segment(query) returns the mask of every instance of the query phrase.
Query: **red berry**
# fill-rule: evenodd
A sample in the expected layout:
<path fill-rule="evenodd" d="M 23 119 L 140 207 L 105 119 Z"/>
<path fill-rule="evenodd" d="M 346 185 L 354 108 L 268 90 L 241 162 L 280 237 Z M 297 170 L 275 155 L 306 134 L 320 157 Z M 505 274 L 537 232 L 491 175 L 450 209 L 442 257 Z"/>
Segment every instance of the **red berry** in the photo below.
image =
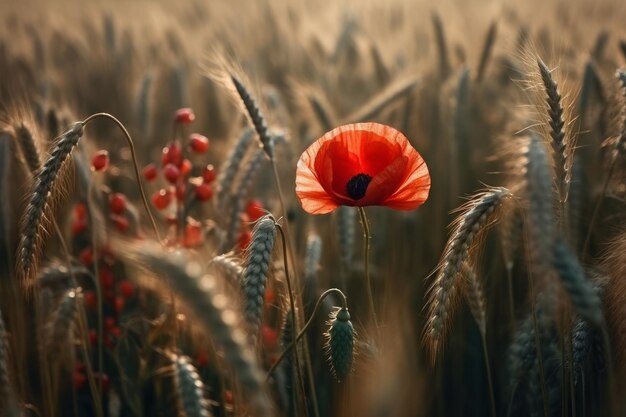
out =
<path fill-rule="evenodd" d="M 125 232 L 128 230 L 129 226 L 129 221 L 127 217 L 119 215 L 111 215 L 111 219 L 115 226 L 117 230 L 121 232 Z"/>
<path fill-rule="evenodd" d="M 190 108 L 182 108 L 178 110 L 177 110 L 175 114 L 175 122 L 178 123 L 185 124 L 189 124 L 195 120 L 195 115 L 192 109 Z"/>
<path fill-rule="evenodd" d="M 127 298 L 132 298 L 134 294 L 135 290 L 134 286 L 130 281 L 126 280 L 120 282 L 119 286 L 119 290 L 123 297 Z"/>
<path fill-rule="evenodd" d="M 85 385 L 87 379 L 85 375 L 81 372 L 74 372 L 73 379 L 73 385 L 75 390 L 79 390 L 81 388 Z"/>
<path fill-rule="evenodd" d="M 196 221 L 190 220 L 190 222 L 186 225 L 184 235 L 184 240 L 183 245 L 188 248 L 198 247 L 202 242 L 203 238 L 203 234 L 202 225 Z"/>
<path fill-rule="evenodd" d="M 119 314 L 124 310 L 125 302 L 125 300 L 121 297 L 116 297 L 114 301 L 114 310 Z"/>
<path fill-rule="evenodd" d="M 262 339 L 265 347 L 272 349 L 276 347 L 278 343 L 278 332 L 274 329 L 269 326 L 263 324 L 262 331 Z"/>
<path fill-rule="evenodd" d="M 196 133 L 192 133 L 189 138 L 189 145 L 192 151 L 201 154 L 205 153 L 208 149 L 209 145 L 209 139 L 204 136 Z"/>
<path fill-rule="evenodd" d="M 83 233 L 87 230 L 87 222 L 84 220 L 77 220 L 72 223 L 72 234 L 73 236 L 77 236 Z"/>
<path fill-rule="evenodd" d="M 98 374 L 94 375 L 96 378 L 101 380 L 102 390 L 102 392 L 107 393 L 110 389 L 110 380 L 107 374 Z"/>
<path fill-rule="evenodd" d="M 115 280 L 115 278 L 113 272 L 108 268 L 103 267 L 99 269 L 99 281 L 103 288 L 108 289 L 112 288 L 114 284 Z"/>
<path fill-rule="evenodd" d="M 94 171 L 101 171 L 106 170 L 109 164 L 109 155 L 107 150 L 101 150 L 96 152 L 92 158 L 91 162 L 91 166 Z"/>
<path fill-rule="evenodd" d="M 105 317 L 104 320 L 104 328 L 108 331 L 109 331 L 116 326 L 116 320 L 112 317 Z"/>
<path fill-rule="evenodd" d="M 248 230 L 246 230 L 240 234 L 238 241 L 238 246 L 241 251 L 245 250 L 248 246 L 252 239 L 252 233 Z"/>
<path fill-rule="evenodd" d="M 209 200 L 213 196 L 213 192 L 212 187 L 208 184 L 204 183 L 199 185 L 195 188 L 195 191 L 196 199 L 200 201 L 205 201 Z"/>
<path fill-rule="evenodd" d="M 209 360 L 209 356 L 207 352 L 203 351 L 199 352 L 198 352 L 196 356 L 195 361 L 198 367 L 203 367 L 207 365 L 208 365 Z"/>
<path fill-rule="evenodd" d="M 127 201 L 125 195 L 121 193 L 114 193 L 109 196 L 109 208 L 112 213 L 117 214 L 123 214 L 126 208 L 126 203 Z"/>
<path fill-rule="evenodd" d="M 257 200 L 250 200 L 247 205 L 246 209 L 246 213 L 248 216 L 250 221 L 256 221 L 261 217 L 266 214 L 263 208 L 262 203 Z"/>
<path fill-rule="evenodd" d="M 93 291 L 85 291 L 83 298 L 85 305 L 86 306 L 90 309 L 95 310 L 97 309 L 97 296 L 95 292 Z"/>
<path fill-rule="evenodd" d="M 143 174 L 144 178 L 148 181 L 152 181 L 156 178 L 158 173 L 157 170 L 156 166 L 153 164 L 149 164 L 145 166 L 143 170 Z"/>
<path fill-rule="evenodd" d="M 153 204 L 157 209 L 162 210 L 166 208 L 171 202 L 172 198 L 171 194 L 165 189 L 161 189 L 153 194 L 151 198 Z"/>
<path fill-rule="evenodd" d="M 111 334 L 118 338 L 122 335 L 122 329 L 118 326 L 114 326 L 110 331 Z"/>
<path fill-rule="evenodd" d="M 264 295 L 265 303 L 268 304 L 273 304 L 276 298 L 275 290 L 270 287 L 268 287 L 265 292 L 265 297 Z"/>
<path fill-rule="evenodd" d="M 223 394 L 224 400 L 226 403 L 227 404 L 232 405 L 233 403 L 233 394 L 231 390 L 225 390 Z"/>
<path fill-rule="evenodd" d="M 74 213 L 75 219 L 80 220 L 86 220 L 87 212 L 87 208 L 85 204 L 81 203 L 76 203 L 74 206 Z"/>
<path fill-rule="evenodd" d="M 204 168 L 202 173 L 203 181 L 206 183 L 210 183 L 215 180 L 216 176 L 216 172 L 214 166 L 210 164 Z"/>
<path fill-rule="evenodd" d="M 191 172 L 192 166 L 191 162 L 187 159 L 184 159 L 180 165 L 180 171 L 183 176 L 186 176 Z"/>
<path fill-rule="evenodd" d="M 169 145 L 163 148 L 162 153 L 162 159 L 161 157 L 162 165 L 164 166 L 170 163 L 178 166 L 182 161 L 182 150 L 179 144 L 174 142 Z"/>
<path fill-rule="evenodd" d="M 164 168 L 163 173 L 165 177 L 169 182 L 173 184 L 177 182 L 180 175 L 180 171 L 178 167 L 172 163 L 168 163 Z"/>
<path fill-rule="evenodd" d="M 91 248 L 92 247 L 87 247 L 80 252 L 79 257 L 80 262 L 85 266 L 90 267 L 93 263 L 93 252 Z"/>

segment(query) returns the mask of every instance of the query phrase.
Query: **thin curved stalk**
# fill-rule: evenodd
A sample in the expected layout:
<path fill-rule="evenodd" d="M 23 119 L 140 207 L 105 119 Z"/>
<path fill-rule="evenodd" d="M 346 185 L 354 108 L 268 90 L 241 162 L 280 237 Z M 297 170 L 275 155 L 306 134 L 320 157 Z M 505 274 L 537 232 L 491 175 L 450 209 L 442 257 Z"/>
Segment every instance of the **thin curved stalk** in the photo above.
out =
<path fill-rule="evenodd" d="M 134 143 L 129 133 L 123 124 L 119 120 L 109 113 L 96 113 L 83 120 L 82 122 L 85 126 L 94 119 L 101 118 L 106 118 L 114 122 L 122 131 L 129 146 L 130 151 L 137 184 L 139 188 L 144 208 L 149 218 L 157 240 L 161 243 L 162 241 L 154 218 L 151 212 L 146 194 L 141 181 L 141 176 L 138 165 Z"/>
<path fill-rule="evenodd" d="M 295 341 L 291 343 L 285 349 L 277 359 L 270 369 L 268 371 L 266 375 L 266 380 L 268 380 L 279 364 L 294 347 L 296 342 L 300 340 L 305 334 L 307 330 L 315 318 L 317 312 L 323 300 L 329 295 L 334 292 L 340 294 L 342 298 L 342 305 L 344 309 L 347 309 L 347 300 L 345 294 L 340 290 L 336 288 L 331 288 L 322 293 L 318 299 L 316 303 L 313 311 L 309 319 L 295 338 Z"/>

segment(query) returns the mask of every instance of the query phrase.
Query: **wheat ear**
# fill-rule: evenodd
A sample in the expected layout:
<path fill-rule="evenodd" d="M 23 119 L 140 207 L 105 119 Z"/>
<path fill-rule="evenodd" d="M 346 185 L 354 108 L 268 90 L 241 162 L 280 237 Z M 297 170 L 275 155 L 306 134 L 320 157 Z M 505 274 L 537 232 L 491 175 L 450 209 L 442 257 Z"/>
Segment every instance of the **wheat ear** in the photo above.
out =
<path fill-rule="evenodd" d="M 175 369 L 174 378 L 179 400 L 181 410 L 184 417 L 211 417 L 208 408 L 208 404 L 204 397 L 204 385 L 196 369 L 187 356 L 173 355 L 172 359 Z"/>
<path fill-rule="evenodd" d="M 513 195 L 506 188 L 491 188 L 473 197 L 465 206 L 461 207 L 462 213 L 453 224 L 453 231 L 447 243 L 434 281 L 430 289 L 426 307 L 428 311 L 426 326 L 424 332 L 424 339 L 433 363 L 445 339 L 446 331 L 454 312 L 461 286 L 461 282 L 458 278 L 464 262 L 468 261 L 468 256 L 477 246 L 477 237 L 489 227 L 493 220 L 496 209 L 507 199 Z"/>

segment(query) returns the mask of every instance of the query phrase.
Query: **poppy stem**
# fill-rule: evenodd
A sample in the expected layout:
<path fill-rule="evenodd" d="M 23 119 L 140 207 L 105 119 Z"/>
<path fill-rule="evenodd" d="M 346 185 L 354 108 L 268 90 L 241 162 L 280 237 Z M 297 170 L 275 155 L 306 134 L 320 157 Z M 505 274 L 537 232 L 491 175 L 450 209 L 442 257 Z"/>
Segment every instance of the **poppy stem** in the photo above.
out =
<path fill-rule="evenodd" d="M 377 331 L 378 333 L 379 327 L 372 292 L 370 276 L 369 271 L 369 251 L 370 231 L 366 215 L 363 207 L 358 207 L 361 223 L 363 227 L 364 235 L 364 269 L 366 280 L 367 285 L 366 286 L 369 305 L 372 316 Z"/>

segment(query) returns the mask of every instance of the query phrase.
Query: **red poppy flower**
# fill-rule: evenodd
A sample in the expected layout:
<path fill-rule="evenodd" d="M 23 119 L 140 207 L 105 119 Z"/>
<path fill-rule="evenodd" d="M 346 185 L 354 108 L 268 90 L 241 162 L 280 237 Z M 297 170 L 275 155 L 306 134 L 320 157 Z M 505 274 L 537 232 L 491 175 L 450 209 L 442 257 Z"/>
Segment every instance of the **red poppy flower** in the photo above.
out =
<path fill-rule="evenodd" d="M 312 214 L 324 214 L 332 211 L 341 205 L 354 206 L 364 206 L 379 205 L 401 210 L 412 210 L 424 203 L 428 196 L 431 182 L 428 169 L 422 157 L 410 144 L 404 135 L 391 127 L 376 123 L 358 123 L 338 127 L 327 133 L 311 145 L 302 155 L 297 165 L 296 182 L 296 191 L 304 210 Z"/>

